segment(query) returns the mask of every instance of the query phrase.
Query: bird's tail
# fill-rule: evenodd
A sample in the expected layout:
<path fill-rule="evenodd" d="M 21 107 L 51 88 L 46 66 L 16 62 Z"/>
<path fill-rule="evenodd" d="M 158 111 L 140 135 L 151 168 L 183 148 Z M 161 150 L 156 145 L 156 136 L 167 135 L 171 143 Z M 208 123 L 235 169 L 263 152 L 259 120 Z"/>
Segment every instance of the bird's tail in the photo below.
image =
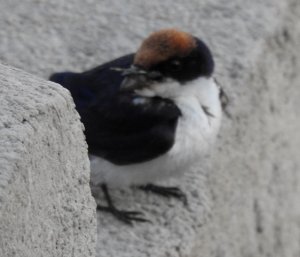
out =
<path fill-rule="evenodd" d="M 60 72 L 58 73 L 53 73 L 49 78 L 50 81 L 57 83 L 68 89 L 70 89 L 71 85 L 74 83 L 74 79 L 76 80 L 77 75 L 78 77 L 78 73 L 70 72 Z"/>
<path fill-rule="evenodd" d="M 60 73 L 55 73 L 50 76 L 49 79 L 50 81 L 55 82 L 61 85 L 65 88 L 69 90 L 72 96 L 76 106 L 76 108 L 79 112 L 79 113 L 89 105 L 93 100 L 95 96 L 94 92 L 89 88 L 89 80 L 85 78 L 82 74 L 73 72 L 58 72 Z"/>

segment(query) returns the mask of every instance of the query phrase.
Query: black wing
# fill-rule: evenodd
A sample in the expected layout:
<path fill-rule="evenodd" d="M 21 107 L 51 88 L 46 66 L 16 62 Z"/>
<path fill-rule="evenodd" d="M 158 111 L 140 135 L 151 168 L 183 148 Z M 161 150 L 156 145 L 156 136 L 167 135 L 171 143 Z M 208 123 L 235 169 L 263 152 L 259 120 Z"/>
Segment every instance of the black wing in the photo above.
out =
<path fill-rule="evenodd" d="M 160 98 L 142 98 L 133 94 L 122 94 L 112 100 L 109 104 L 105 105 L 101 102 L 88 109 L 81 117 L 86 129 L 86 136 L 90 153 L 100 156 L 115 164 L 122 165 L 144 162 L 155 158 L 165 153 L 172 147 L 174 143 L 177 120 L 180 115 L 180 110 L 170 101 L 164 100 Z M 133 105 L 136 100 L 140 101 L 144 100 L 147 102 L 140 105 Z"/>
<path fill-rule="evenodd" d="M 80 113 L 90 106 L 91 102 L 97 101 L 97 96 L 102 95 L 108 98 L 112 97 L 118 93 L 120 85 L 123 79 L 121 72 L 115 70 L 112 68 L 126 68 L 130 67 L 133 61 L 133 54 L 129 54 L 112 61 L 106 63 L 87 71 L 81 73 L 67 72 L 55 73 L 51 75 L 49 79 L 54 82 L 59 83 L 70 91 L 76 106 L 77 111 Z"/>
<path fill-rule="evenodd" d="M 101 157 L 115 164 L 122 165 L 144 162 L 155 158 L 165 153 L 173 146 L 174 142 L 177 122 L 178 118 L 181 114 L 180 111 L 172 101 L 156 97 L 150 98 L 145 98 L 137 95 L 132 92 L 122 93 L 118 90 L 123 79 L 121 73 L 110 68 L 128 68 L 132 63 L 133 59 L 133 55 L 128 55 L 95 68 L 89 71 L 81 73 L 57 73 L 51 76 L 50 79 L 61 84 L 65 87 L 70 90 L 82 121 L 85 127 L 85 133 L 90 153 Z"/>

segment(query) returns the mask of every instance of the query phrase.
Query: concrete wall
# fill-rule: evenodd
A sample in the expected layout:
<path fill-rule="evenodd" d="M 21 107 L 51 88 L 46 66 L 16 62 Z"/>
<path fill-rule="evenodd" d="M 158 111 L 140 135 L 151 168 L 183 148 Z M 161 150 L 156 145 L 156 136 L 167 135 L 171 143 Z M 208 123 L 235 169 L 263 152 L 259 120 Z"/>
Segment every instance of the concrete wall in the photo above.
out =
<path fill-rule="evenodd" d="M 95 202 L 91 195 L 89 184 L 89 162 L 87 156 L 87 149 L 78 115 L 75 111 L 74 105 L 68 92 L 57 85 L 32 76 L 24 72 L 0 64 L 0 198 L 0 256 L 5 257 L 78 256 L 94 256 L 95 248 Z"/>
<path fill-rule="evenodd" d="M 0 60 L 45 78 L 53 71 L 64 70 L 83 70 L 115 57 L 135 50 L 142 39 L 152 30 L 168 27 L 178 27 L 195 34 L 208 42 L 215 56 L 217 65 L 216 77 L 223 85 L 231 99 L 230 110 L 233 120 L 225 118 L 217 147 L 206 164 L 200 163 L 182 179 L 171 182 L 180 185 L 188 194 L 190 206 L 187 210 L 177 201 L 169 201 L 132 190 L 112 191 L 118 205 L 128 209 L 138 209 L 145 212 L 152 223 L 128 227 L 103 214 L 98 214 L 97 256 L 141 257 L 150 256 L 259 257 L 298 257 L 300 253 L 300 177 L 299 166 L 300 126 L 298 105 L 300 97 L 299 81 L 300 59 L 299 53 L 300 31 L 300 4 L 298 0 L 276 1 L 272 0 L 258 1 L 226 0 L 184 1 L 131 1 L 121 2 L 116 0 L 86 1 L 41 1 L 25 0 L 21 2 L 0 0 Z"/>

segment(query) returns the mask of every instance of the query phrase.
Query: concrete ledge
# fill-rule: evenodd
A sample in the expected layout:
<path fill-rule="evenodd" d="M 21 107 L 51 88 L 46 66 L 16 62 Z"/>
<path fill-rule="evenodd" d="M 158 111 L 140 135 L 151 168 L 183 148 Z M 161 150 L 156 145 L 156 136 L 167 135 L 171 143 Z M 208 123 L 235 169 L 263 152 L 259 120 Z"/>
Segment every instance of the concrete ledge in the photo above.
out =
<path fill-rule="evenodd" d="M 19 256 L 25 257 L 40 256 L 94 256 L 95 228 L 95 205 L 90 193 L 89 182 L 89 162 L 87 156 L 87 150 L 82 131 L 82 126 L 74 109 L 74 105 L 68 92 L 56 85 L 34 77 L 21 71 L 6 66 L 0 65 L 0 197 L 0 256 L 6 257 Z"/>
<path fill-rule="evenodd" d="M 299 52 L 300 30 L 299 23 L 300 11 L 299 0 L 276 1 L 210 0 L 193 0 L 184 2 L 175 0 L 127 1 L 126 5 L 117 0 L 63 1 L 56 0 L 45 2 L 11 0 L 1 2 L 0 21 L 6 27 L 0 31 L 0 59 L 45 78 L 52 72 L 62 70 L 83 70 L 110 59 L 135 50 L 141 40 L 151 31 L 166 27 L 179 27 L 204 39 L 210 46 L 215 56 L 217 67 L 216 76 L 232 99 L 230 110 L 234 120 L 224 119 L 222 131 L 215 151 L 206 164 L 200 163 L 184 178 L 169 183 L 178 184 L 188 193 L 190 206 L 187 210 L 177 201 L 167 201 L 158 197 L 133 190 L 113 191 L 118 206 L 128 209 L 137 209 L 145 212 L 152 223 L 128 227 L 118 222 L 107 214 L 98 214 L 97 256 L 140 257 L 153 256 L 192 257 L 298 257 L 300 253 L 300 171 L 299 147 L 300 141 L 299 101 L 300 97 L 299 80 L 300 61 Z"/>

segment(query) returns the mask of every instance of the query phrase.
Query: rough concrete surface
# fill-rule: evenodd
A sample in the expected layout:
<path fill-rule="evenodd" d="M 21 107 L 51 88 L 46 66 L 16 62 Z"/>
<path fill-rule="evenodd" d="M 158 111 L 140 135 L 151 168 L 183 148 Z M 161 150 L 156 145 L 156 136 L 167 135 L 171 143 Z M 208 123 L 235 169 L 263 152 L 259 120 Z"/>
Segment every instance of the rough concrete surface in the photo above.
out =
<path fill-rule="evenodd" d="M 87 156 L 87 150 L 82 131 L 82 126 L 80 122 L 69 93 L 56 85 L 10 67 L 0 65 L 0 191 L 0 257 L 41 257 L 94 256 L 95 240 L 95 204 L 90 192 L 89 181 L 89 162 Z"/>
<path fill-rule="evenodd" d="M 187 210 L 177 201 L 167 201 L 158 197 L 133 190 L 112 191 L 118 205 L 128 209 L 142 210 L 153 223 L 131 227 L 124 225 L 107 215 L 98 213 L 97 257 L 117 256 L 122 257 L 164 256 L 197 257 L 300 257 L 300 176 L 299 167 L 300 125 L 298 104 L 300 95 L 299 82 L 300 58 L 299 53 L 300 31 L 300 0 L 275 1 L 271 0 L 259 1 L 225 0 L 183 1 L 175 0 L 132 1 L 121 2 L 116 0 L 61 1 L 57 0 L 45 1 L 25 0 L 21 2 L 0 0 L 0 60 L 45 78 L 53 71 L 70 70 L 81 71 L 110 59 L 135 50 L 141 40 L 153 30 L 169 27 L 177 27 L 195 34 L 208 43 L 214 53 L 216 62 L 216 76 L 231 98 L 230 110 L 233 119 L 224 118 L 223 126 L 216 149 L 206 164 L 200 163 L 181 180 L 175 180 L 170 184 L 179 184 L 188 194 L 190 205 Z"/>

